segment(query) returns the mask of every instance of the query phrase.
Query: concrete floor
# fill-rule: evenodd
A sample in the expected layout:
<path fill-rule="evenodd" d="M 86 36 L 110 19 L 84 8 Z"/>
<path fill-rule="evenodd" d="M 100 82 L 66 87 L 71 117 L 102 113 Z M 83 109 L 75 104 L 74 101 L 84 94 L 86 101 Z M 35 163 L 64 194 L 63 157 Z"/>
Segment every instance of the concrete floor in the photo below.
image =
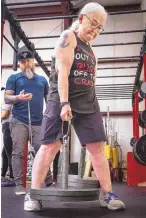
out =
<path fill-rule="evenodd" d="M 15 188 L 10 187 L 8 188 L 4 187 L 1 189 L 2 193 L 1 200 L 2 201 L 1 206 L 1 212 L 2 218 L 99 218 L 97 217 L 106 218 L 146 218 L 146 187 L 130 187 L 125 184 L 113 184 L 113 188 L 116 194 L 125 202 L 126 206 L 126 211 L 110 211 L 107 209 L 100 208 L 98 201 L 94 202 L 87 202 L 65 203 L 43 202 L 44 210 L 36 213 L 32 212 L 25 212 L 23 209 L 24 199 L 24 195 L 18 196 L 14 195 Z"/>

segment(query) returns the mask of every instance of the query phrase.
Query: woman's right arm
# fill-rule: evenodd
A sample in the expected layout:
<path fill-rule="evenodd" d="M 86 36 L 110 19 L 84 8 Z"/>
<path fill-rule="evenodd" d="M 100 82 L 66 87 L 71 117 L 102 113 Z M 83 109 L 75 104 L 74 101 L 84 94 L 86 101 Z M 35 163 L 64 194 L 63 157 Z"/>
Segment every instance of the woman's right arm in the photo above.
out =
<path fill-rule="evenodd" d="M 76 40 L 74 35 L 72 31 L 71 30 L 67 30 L 62 33 L 60 38 L 55 49 L 56 66 L 56 70 L 58 73 L 58 90 L 60 98 L 60 102 L 68 102 L 68 92 L 69 88 L 68 83 L 68 75 L 69 77 L 71 67 L 74 60 L 74 50 L 76 46 Z"/>

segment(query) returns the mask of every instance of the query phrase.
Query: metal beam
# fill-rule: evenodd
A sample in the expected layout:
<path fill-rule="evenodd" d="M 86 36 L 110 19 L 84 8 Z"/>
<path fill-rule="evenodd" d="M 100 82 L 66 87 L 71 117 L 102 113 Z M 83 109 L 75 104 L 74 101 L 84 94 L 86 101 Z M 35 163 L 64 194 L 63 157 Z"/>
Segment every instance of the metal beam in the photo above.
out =
<path fill-rule="evenodd" d="M 115 46 L 119 46 L 132 45 L 140 44 L 141 46 L 142 42 L 129 42 L 127 43 L 116 43 L 106 44 L 92 45 L 92 47 L 102 47 Z"/>
<path fill-rule="evenodd" d="M 133 98 L 127 97 L 119 97 L 117 98 L 113 97 L 115 98 L 112 97 L 110 98 L 97 98 L 99 101 L 104 100 L 109 100 L 107 101 L 112 100 L 122 100 L 131 99 Z"/>
<path fill-rule="evenodd" d="M 18 19 L 15 21 L 20 22 L 26 22 L 31 21 L 46 20 L 61 19 L 66 19 L 64 18 L 71 19 L 76 18 L 79 16 L 77 15 L 70 15 L 68 16 L 60 16 L 46 17 L 36 18 Z M 131 11 L 126 11 L 112 12 L 108 14 L 110 15 L 117 15 L 126 14 L 141 13 L 146 13 L 146 10 L 135 10 Z"/>
<path fill-rule="evenodd" d="M 116 78 L 129 77 L 135 77 L 135 75 L 117 75 L 113 76 L 100 76 L 95 78 Z"/>
<path fill-rule="evenodd" d="M 51 75 L 50 74 L 50 72 L 45 65 L 43 61 L 39 55 L 34 49 L 34 45 L 27 39 L 26 35 L 22 29 L 21 28 L 20 24 L 16 22 L 15 23 L 15 18 L 8 8 L 5 5 L 6 17 L 7 19 L 10 24 L 16 32 L 17 34 L 29 50 L 33 51 L 34 55 L 34 56 L 36 60 L 39 64 L 39 66 L 43 69 L 44 73 L 46 73 L 47 76 Z"/>
<path fill-rule="evenodd" d="M 119 5 L 109 6 L 105 6 L 105 9 L 109 12 L 121 11 L 125 11 L 140 10 L 141 8 L 141 4 L 128 4 L 126 5 Z"/>
<path fill-rule="evenodd" d="M 121 59 L 115 60 L 117 59 L 113 60 L 115 59 L 110 60 L 106 60 L 105 58 L 105 60 L 103 59 L 99 60 L 98 58 L 98 64 L 102 64 L 105 63 L 103 64 L 112 63 L 121 63 L 134 62 L 138 62 L 138 60 L 132 59 Z M 12 64 L 4 64 L 0 67 L 5 68 L 11 68 L 12 66 Z M 44 60 L 43 62 L 44 62 L 46 66 L 51 66 L 51 62 L 53 62 L 51 60 L 47 61 Z M 35 65 L 38 66 L 40 65 L 36 63 Z"/>
<path fill-rule="evenodd" d="M 104 94 L 112 94 L 116 95 L 117 94 L 122 94 L 120 93 L 125 94 L 130 94 L 131 95 L 132 94 L 132 90 L 127 90 L 123 91 L 119 90 L 113 91 L 115 90 L 108 90 L 100 91 L 102 90 L 98 91 L 100 90 L 97 91 L 96 89 L 96 93 L 97 95 Z"/>
<path fill-rule="evenodd" d="M 60 4 L 60 1 L 64 1 L 64 2 L 69 0 L 43 0 L 41 1 L 30 1 L 24 2 L 10 3 L 4 4 L 7 6 L 14 6 L 27 5 L 42 4 L 57 3 L 59 2 Z M 73 1 L 78 1 L 76 0 L 70 0 Z"/>
<path fill-rule="evenodd" d="M 130 34 L 128 33 L 133 33 L 146 32 L 146 29 L 140 29 L 138 30 L 128 30 L 128 31 L 126 30 L 120 31 L 108 32 L 104 32 L 100 35 L 104 35 L 115 34 L 128 34 L 126 33 Z"/>
<path fill-rule="evenodd" d="M 110 111 L 110 116 L 132 116 L 132 111 Z M 102 116 L 107 116 L 107 112 L 101 112 Z"/>
<path fill-rule="evenodd" d="M 128 93 L 124 95 L 121 95 L 121 93 L 115 94 L 117 93 L 109 93 L 109 95 L 107 94 L 102 93 L 104 94 L 97 94 L 96 92 L 96 97 L 101 98 L 108 98 L 117 97 L 115 98 L 122 97 L 128 97 L 132 98 L 132 93 Z"/>
<path fill-rule="evenodd" d="M 61 6 L 63 13 L 64 16 L 69 16 L 70 10 L 70 6 L 69 1 L 61 1 Z M 68 29 L 72 22 L 72 19 L 66 19 L 68 18 L 64 19 L 64 30 Z"/>
<path fill-rule="evenodd" d="M 141 46 L 142 42 L 129 42 L 127 43 L 118 43 L 106 44 L 92 45 L 92 47 L 103 47 L 116 46 L 120 46 L 131 45 L 135 45 L 140 44 Z M 52 50 L 55 48 L 53 47 L 46 47 L 42 48 L 36 48 L 36 50 Z"/>
<path fill-rule="evenodd" d="M 129 86 L 134 86 L 134 84 L 132 83 L 128 83 L 124 84 L 106 84 L 96 85 L 96 87 L 99 87 L 110 86 L 108 87 L 115 86 L 113 87 L 118 86 L 126 86 L 124 87 Z"/>
<path fill-rule="evenodd" d="M 138 29 L 140 30 L 136 30 L 122 31 L 109 32 L 105 32 L 100 35 L 116 34 L 129 33 L 134 33 L 145 32 L 146 30 L 146 29 L 140 29 L 142 30 Z M 28 39 L 46 39 L 49 38 L 47 39 L 52 38 L 58 38 L 61 36 L 59 35 L 53 35 L 51 36 L 42 36 L 28 37 Z"/>
<path fill-rule="evenodd" d="M 125 91 L 132 91 L 133 87 L 134 86 L 125 86 L 111 87 L 97 87 L 97 84 L 95 88 L 95 89 L 97 92 L 100 91 L 108 91 L 106 90 L 115 91 L 122 91 L 120 92 Z"/>
<path fill-rule="evenodd" d="M 10 9 L 11 11 L 16 13 L 19 18 L 33 18 L 45 16 L 59 16 L 63 15 L 62 7 L 59 5 L 52 6 L 54 5 L 47 6 L 46 4 L 46 6 L 34 7 L 28 7 L 18 8 L 14 8 Z"/>
<path fill-rule="evenodd" d="M 135 59 L 136 58 L 131 59 L 133 58 L 129 59 L 125 58 L 121 59 L 116 59 L 112 58 L 114 59 L 99 59 L 98 63 L 104 64 L 103 63 L 105 64 L 108 63 L 106 64 L 111 63 L 132 63 L 140 61 L 139 60 L 139 58 Z"/>
<path fill-rule="evenodd" d="M 14 8 L 17 4 L 18 3 L 13 3 L 12 2 L 13 6 L 12 8 L 9 8 L 10 10 L 16 12 L 17 16 L 20 18 L 33 18 L 38 17 L 38 18 L 49 15 L 49 16 L 53 17 L 54 16 L 60 16 L 64 14 L 61 12 L 56 12 L 51 13 L 51 9 L 48 13 L 46 11 L 45 13 L 45 8 L 52 7 L 56 8 L 56 11 L 58 11 L 57 7 L 59 6 L 57 5 L 45 5 L 44 7 L 44 11 L 39 8 L 43 8 L 43 6 L 35 6 L 36 2 L 35 4 L 36 1 L 30 1 L 28 2 L 21 2 L 21 6 L 23 4 L 27 5 L 26 6 L 33 3 L 34 7 L 28 7 L 18 8 Z M 140 11 L 140 4 L 136 4 L 132 5 L 128 5 L 122 6 L 124 5 L 118 6 L 113 6 L 105 7 L 105 9 L 109 12 L 126 11 Z M 74 14 L 78 14 L 78 9 L 72 9 L 72 11 Z M 43 1 L 38 1 L 37 1 L 37 3 L 40 2 L 42 5 Z M 55 2 L 60 2 L 59 0 L 55 0 Z M 68 0 L 64 0 L 64 2 L 68 2 Z M 44 2 L 48 3 L 48 1 L 44 1 Z M 9 7 L 11 4 L 10 2 Z M 30 13 L 27 12 L 29 11 Z M 75 1 L 77 0 L 73 0 Z M 61 10 L 61 7 L 60 8 Z"/>
<path fill-rule="evenodd" d="M 101 68 L 97 68 L 97 70 L 105 70 L 118 69 L 126 69 L 137 68 L 137 66 L 130 66 L 126 67 L 113 67 Z"/>
<path fill-rule="evenodd" d="M 4 38 L 14 51 L 17 52 L 17 50 L 15 48 L 5 35 L 3 35 Z"/>
<path fill-rule="evenodd" d="M 137 60 L 139 60 L 140 56 L 123 56 L 121 57 L 106 57 L 98 58 L 98 60 L 104 60 L 109 59 L 107 60 L 112 59 L 112 60 L 119 59 L 133 59 L 133 58 Z"/>

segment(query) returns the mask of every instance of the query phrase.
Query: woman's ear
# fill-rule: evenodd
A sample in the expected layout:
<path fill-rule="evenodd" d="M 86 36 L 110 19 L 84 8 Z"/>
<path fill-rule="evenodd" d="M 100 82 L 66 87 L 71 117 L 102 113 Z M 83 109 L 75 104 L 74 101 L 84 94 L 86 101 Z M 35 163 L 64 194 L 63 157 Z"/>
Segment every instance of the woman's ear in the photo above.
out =
<path fill-rule="evenodd" d="M 83 14 L 80 14 L 79 17 L 79 24 L 82 24 L 83 18 Z"/>

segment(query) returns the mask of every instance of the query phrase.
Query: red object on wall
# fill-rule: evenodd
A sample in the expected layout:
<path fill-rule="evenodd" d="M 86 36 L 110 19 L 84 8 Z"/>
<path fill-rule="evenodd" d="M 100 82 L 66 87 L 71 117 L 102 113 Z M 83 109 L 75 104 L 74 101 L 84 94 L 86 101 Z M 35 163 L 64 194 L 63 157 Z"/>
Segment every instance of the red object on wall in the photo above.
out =
<path fill-rule="evenodd" d="M 137 90 L 134 94 L 135 98 L 135 105 L 134 103 L 135 107 L 135 135 L 137 141 L 139 138 L 139 126 L 138 122 L 139 110 L 139 94 Z"/>
<path fill-rule="evenodd" d="M 140 183 L 145 182 L 146 180 L 146 166 L 144 166 L 138 163 L 135 159 L 133 155 L 133 152 L 128 152 L 127 155 L 127 184 L 131 186 L 137 186 L 139 182 Z"/>

